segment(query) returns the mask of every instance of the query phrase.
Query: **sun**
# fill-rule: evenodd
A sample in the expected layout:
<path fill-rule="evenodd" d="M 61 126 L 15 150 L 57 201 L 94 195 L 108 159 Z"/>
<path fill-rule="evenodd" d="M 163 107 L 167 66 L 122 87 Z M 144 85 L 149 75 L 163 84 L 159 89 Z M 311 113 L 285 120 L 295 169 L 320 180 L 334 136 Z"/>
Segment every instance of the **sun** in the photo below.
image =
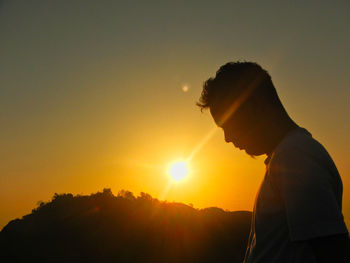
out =
<path fill-rule="evenodd" d="M 178 182 L 179 182 L 185 179 L 187 176 L 189 172 L 189 167 L 187 162 L 182 160 L 178 160 L 170 164 L 168 169 L 168 173 L 173 181 Z"/>

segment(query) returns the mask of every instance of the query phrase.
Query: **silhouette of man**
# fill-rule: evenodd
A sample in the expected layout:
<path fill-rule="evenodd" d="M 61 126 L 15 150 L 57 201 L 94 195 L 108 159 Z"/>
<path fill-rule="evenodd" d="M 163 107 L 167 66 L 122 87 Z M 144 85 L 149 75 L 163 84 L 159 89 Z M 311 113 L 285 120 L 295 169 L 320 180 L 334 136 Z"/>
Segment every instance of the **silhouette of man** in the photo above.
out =
<path fill-rule="evenodd" d="M 248 263 L 265 262 L 299 262 L 350 262 L 350 251 L 349 236 L 342 214 L 342 181 L 335 165 L 324 147 L 312 137 L 306 129 L 300 127 L 289 117 L 278 96 L 269 74 L 256 63 L 248 62 L 238 62 L 224 64 L 217 72 L 215 78 L 210 78 L 204 83 L 201 97 L 197 105 L 204 109 L 209 108 L 211 115 L 218 126 L 223 129 L 226 142 L 246 151 L 251 156 L 266 154 L 266 172 L 255 200 L 250 234 L 244 262 Z"/>

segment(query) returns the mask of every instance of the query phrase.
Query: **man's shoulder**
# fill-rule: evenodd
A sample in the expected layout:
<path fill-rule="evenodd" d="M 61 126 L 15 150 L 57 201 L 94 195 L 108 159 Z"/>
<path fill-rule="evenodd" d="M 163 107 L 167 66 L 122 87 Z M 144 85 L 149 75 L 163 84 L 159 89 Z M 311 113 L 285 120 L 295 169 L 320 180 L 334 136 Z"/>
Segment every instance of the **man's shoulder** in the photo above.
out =
<path fill-rule="evenodd" d="M 273 154 L 276 155 L 280 155 L 284 156 L 285 155 L 289 156 L 291 154 L 299 154 L 316 155 L 325 154 L 326 151 L 322 144 L 312 137 L 311 133 L 306 130 L 307 129 L 301 128 L 296 128 L 289 133 L 285 137 L 276 148 Z"/>
<path fill-rule="evenodd" d="M 306 129 L 302 128 L 297 128 L 285 136 L 285 137 L 276 148 L 271 157 L 270 164 L 276 163 L 290 166 L 300 165 L 303 163 L 311 162 L 321 164 L 322 166 L 326 163 L 333 163 L 332 159 L 323 145 L 315 139 L 312 136 Z"/>

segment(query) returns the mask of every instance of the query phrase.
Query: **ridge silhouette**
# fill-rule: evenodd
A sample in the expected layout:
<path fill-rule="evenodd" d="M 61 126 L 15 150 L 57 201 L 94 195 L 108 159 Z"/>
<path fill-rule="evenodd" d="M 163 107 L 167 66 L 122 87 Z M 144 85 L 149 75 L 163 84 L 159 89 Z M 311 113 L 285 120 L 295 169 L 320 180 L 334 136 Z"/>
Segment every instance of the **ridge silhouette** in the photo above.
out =
<path fill-rule="evenodd" d="M 157 200 L 150 195 L 142 192 L 136 198 L 131 191 L 121 190 L 116 197 L 109 188 L 90 195 L 55 194 L 50 202 L 42 202 L 29 214 L 9 222 L 0 233 L 0 245 L 1 257 L 7 259 L 1 262 L 243 262 L 250 227 L 251 213 L 247 211 L 230 212 L 214 207 L 199 209 L 180 203 L 172 203 Z"/>

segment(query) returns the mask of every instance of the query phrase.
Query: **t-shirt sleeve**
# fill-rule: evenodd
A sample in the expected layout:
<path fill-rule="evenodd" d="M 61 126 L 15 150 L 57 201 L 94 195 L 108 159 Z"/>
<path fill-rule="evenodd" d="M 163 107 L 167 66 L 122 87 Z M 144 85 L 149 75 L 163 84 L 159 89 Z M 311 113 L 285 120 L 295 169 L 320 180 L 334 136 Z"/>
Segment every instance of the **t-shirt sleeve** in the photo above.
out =
<path fill-rule="evenodd" d="M 320 164 L 318 160 L 307 154 L 297 149 L 290 149 L 287 153 L 276 157 L 271 163 L 271 172 L 275 178 L 280 195 L 284 204 L 287 221 L 291 240 L 296 241 L 306 240 L 319 237 L 343 233 L 347 233 L 347 229 L 345 225 L 341 209 L 341 202 L 337 202 L 337 197 L 334 186 L 335 181 L 334 176 L 325 166 Z"/>

